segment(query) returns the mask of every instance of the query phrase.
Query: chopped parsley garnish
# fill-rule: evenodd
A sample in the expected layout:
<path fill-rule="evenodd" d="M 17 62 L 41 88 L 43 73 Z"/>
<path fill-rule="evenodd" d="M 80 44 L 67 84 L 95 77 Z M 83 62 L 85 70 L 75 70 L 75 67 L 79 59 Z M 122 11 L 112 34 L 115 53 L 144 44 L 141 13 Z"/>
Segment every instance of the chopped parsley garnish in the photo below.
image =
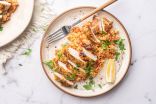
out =
<path fill-rule="evenodd" d="M 80 67 L 80 65 L 78 64 L 75 65 L 78 67 Z"/>
<path fill-rule="evenodd" d="M 94 83 L 93 78 L 90 78 L 88 83 L 87 83 L 84 85 L 82 86 L 87 90 L 92 90 L 95 85 L 95 81 Z"/>
<path fill-rule="evenodd" d="M 88 76 L 90 76 L 91 71 L 93 68 L 93 63 L 92 62 L 88 62 L 85 68 L 84 68 L 87 75 Z"/>
<path fill-rule="evenodd" d="M 58 51 L 57 54 L 58 58 L 60 59 L 62 56 L 63 55 L 61 51 Z"/>
<path fill-rule="evenodd" d="M 121 53 L 117 52 L 115 54 L 115 60 L 117 61 L 119 58 L 120 54 Z"/>
<path fill-rule="evenodd" d="M 26 50 L 22 55 L 30 56 L 32 52 L 32 48 L 31 50 L 30 48 Z"/>
<path fill-rule="evenodd" d="M 102 85 L 100 84 L 98 84 L 99 88 L 102 88 Z"/>
<path fill-rule="evenodd" d="M 76 67 L 74 67 L 74 70 L 78 70 L 78 68 Z"/>
<path fill-rule="evenodd" d="M 107 49 L 108 47 L 111 43 L 109 40 L 104 40 L 106 41 L 102 41 L 102 49 Z"/>
<path fill-rule="evenodd" d="M 48 61 L 42 62 L 49 67 L 51 69 L 55 68 L 54 67 L 54 63 L 52 60 Z"/>
<path fill-rule="evenodd" d="M 81 66 L 78 64 L 77 63 L 75 68 L 74 66 L 74 70 L 79 70 L 77 69 Z"/>
<path fill-rule="evenodd" d="M 126 50 L 125 47 L 124 43 L 124 39 L 120 39 L 113 42 L 118 45 L 119 49 L 122 51 Z"/>
<path fill-rule="evenodd" d="M 108 34 L 104 31 L 102 31 L 102 34 L 104 35 Z"/>
<path fill-rule="evenodd" d="M 107 47 L 107 45 L 106 44 L 102 44 L 102 49 L 106 49 Z"/>
<path fill-rule="evenodd" d="M 67 76 L 66 79 L 71 81 L 74 80 L 75 80 L 76 76 L 76 74 L 72 74 L 71 76 Z"/>
<path fill-rule="evenodd" d="M 3 31 L 3 27 L 0 26 L 0 31 Z"/>

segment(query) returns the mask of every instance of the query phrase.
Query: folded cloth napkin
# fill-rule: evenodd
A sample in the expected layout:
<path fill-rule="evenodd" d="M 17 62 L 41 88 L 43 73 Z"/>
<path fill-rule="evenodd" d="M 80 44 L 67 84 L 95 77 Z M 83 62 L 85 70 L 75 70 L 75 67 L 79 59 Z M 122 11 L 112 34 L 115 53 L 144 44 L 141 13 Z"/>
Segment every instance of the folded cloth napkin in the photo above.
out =
<path fill-rule="evenodd" d="M 11 43 L 4 47 L 0 48 L 0 73 L 3 72 L 1 73 L 5 72 L 5 68 L 4 67 L 8 60 L 12 58 L 16 53 L 19 48 L 26 46 L 28 49 L 35 40 L 36 39 L 43 36 L 44 33 L 51 20 L 55 17 L 55 14 L 52 8 L 51 7 L 52 4 L 46 0 L 35 0 L 35 6 L 34 4 L 35 8 L 33 14 L 33 16 L 30 24 L 27 28 L 22 34 L 21 36 Z M 23 51 L 25 50 L 24 48 Z"/>

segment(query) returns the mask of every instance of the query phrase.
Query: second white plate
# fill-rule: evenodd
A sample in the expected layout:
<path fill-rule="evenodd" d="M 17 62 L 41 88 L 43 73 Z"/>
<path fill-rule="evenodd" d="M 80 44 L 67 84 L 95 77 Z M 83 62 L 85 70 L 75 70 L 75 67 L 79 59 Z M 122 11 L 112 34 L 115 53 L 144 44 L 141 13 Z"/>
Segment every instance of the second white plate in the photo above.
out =
<path fill-rule="evenodd" d="M 3 31 L 0 32 L 0 47 L 1 47 L 11 42 L 17 38 L 24 31 L 28 25 L 31 19 L 33 11 L 34 5 L 34 0 L 18 0 L 19 4 L 19 5 L 16 11 L 14 11 L 16 12 L 12 14 L 10 21 L 9 21 L 5 24 L 3 26 Z"/>

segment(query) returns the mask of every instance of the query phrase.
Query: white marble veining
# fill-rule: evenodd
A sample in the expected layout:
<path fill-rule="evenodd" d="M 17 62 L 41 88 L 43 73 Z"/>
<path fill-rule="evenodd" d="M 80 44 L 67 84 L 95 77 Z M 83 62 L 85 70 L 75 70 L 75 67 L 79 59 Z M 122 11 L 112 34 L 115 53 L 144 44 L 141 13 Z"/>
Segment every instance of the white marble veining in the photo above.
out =
<path fill-rule="evenodd" d="M 6 68 L 7 72 L 0 76 L 0 104 L 156 104 L 156 83 L 154 79 L 156 78 L 156 34 L 156 5 L 155 7 L 156 1 L 154 0 L 119 0 L 119 1 L 106 9 L 117 17 L 124 25 L 129 33 L 131 39 L 133 51 L 132 63 L 126 76 L 120 85 L 119 85 L 110 92 L 104 95 L 92 98 L 80 98 L 74 97 L 64 93 L 58 89 L 49 81 L 41 67 L 40 62 L 40 54 L 39 56 L 40 44 L 41 38 L 36 40 L 31 48 L 32 48 L 32 52 L 31 56 L 27 57 L 19 54 L 17 55 L 11 60 L 7 63 Z M 106 0 L 48 0 L 47 2 L 51 3 L 51 5 L 58 14 L 70 8 L 83 5 L 98 6 Z"/>

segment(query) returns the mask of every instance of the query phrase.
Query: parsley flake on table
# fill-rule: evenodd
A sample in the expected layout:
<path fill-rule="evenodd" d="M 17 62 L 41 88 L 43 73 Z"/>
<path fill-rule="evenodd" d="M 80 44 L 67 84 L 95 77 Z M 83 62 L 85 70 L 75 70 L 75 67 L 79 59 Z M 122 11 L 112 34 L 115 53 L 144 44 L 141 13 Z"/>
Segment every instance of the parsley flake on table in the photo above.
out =
<path fill-rule="evenodd" d="M 23 55 L 30 56 L 32 52 L 32 48 L 31 50 L 30 48 L 26 50 L 23 54 Z"/>

